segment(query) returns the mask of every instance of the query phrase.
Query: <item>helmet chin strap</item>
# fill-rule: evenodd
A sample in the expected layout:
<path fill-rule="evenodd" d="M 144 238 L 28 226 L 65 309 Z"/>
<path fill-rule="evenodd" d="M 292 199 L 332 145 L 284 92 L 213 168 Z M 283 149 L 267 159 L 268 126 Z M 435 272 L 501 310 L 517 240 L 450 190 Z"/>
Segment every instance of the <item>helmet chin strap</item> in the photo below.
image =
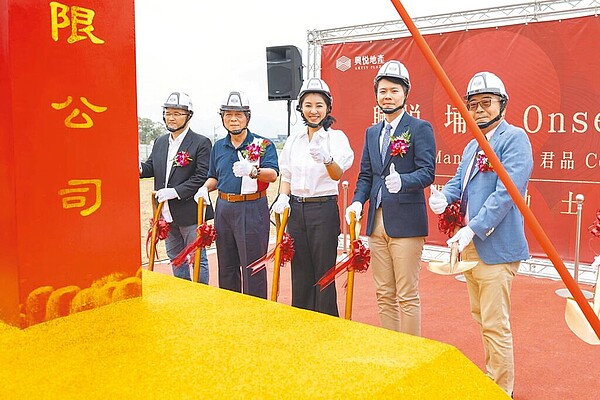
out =
<path fill-rule="evenodd" d="M 178 131 L 182 129 L 187 125 L 190 120 L 192 116 L 193 115 L 188 114 L 186 118 L 186 121 L 180 126 L 176 128 L 170 128 L 166 122 L 166 119 L 163 115 L 163 120 L 165 124 L 166 129 L 170 132 L 174 132 Z"/>
<path fill-rule="evenodd" d="M 392 114 L 404 108 L 404 104 L 402 105 L 392 109 L 384 109 L 383 107 L 379 106 L 379 107 L 384 114 Z"/>
<path fill-rule="evenodd" d="M 484 123 L 477 123 L 477 124 L 480 129 L 484 129 L 487 128 L 493 124 L 501 119 L 506 106 L 506 101 L 503 101 L 498 115 L 496 117 L 489 121 Z"/>

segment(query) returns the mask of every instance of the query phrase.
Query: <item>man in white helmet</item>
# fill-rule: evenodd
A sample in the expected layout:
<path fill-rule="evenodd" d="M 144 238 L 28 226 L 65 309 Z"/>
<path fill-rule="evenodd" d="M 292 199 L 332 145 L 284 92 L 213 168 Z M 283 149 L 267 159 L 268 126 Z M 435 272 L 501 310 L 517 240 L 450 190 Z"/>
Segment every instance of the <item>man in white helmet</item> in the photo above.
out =
<path fill-rule="evenodd" d="M 226 137 L 217 141 L 212 149 L 208 174 L 208 179 L 195 195 L 196 199 L 202 197 L 206 203 L 210 203 L 209 192 L 218 189 L 219 193 L 215 213 L 216 242 L 219 274 L 219 287 L 263 298 L 267 297 L 267 283 L 266 268 L 253 275 L 246 267 L 267 253 L 269 238 L 270 221 L 266 191 L 269 183 L 276 181 L 279 172 L 277 152 L 273 143 L 269 140 L 250 131 L 248 125 L 251 115 L 249 101 L 243 92 L 231 91 L 223 101 L 219 111 L 223 125 L 228 132 Z"/>
<path fill-rule="evenodd" d="M 157 202 L 163 202 L 162 217 L 169 223 L 170 229 L 165 244 L 168 257 L 171 261 L 189 244 L 195 241 L 198 215 L 196 202 L 193 197 L 197 190 L 207 180 L 208 164 L 212 145 L 209 139 L 192 131 L 188 126 L 193 113 L 193 105 L 189 95 L 182 92 L 172 92 L 163 106 L 163 119 L 168 133 L 157 138 L 147 161 L 140 164 L 140 178 L 154 177 L 154 186 Z M 200 283 L 208 284 L 209 280 L 208 260 L 204 248 L 201 254 Z M 184 279 L 191 280 L 189 263 L 172 266 L 174 276 Z M 205 219 L 211 219 L 213 215 L 212 208 L 208 207 Z"/>
<path fill-rule="evenodd" d="M 418 336 L 421 334 L 421 308 L 418 286 L 422 250 L 428 233 L 427 208 L 424 189 L 434 181 L 436 148 L 432 126 L 426 121 L 415 118 L 406 113 L 404 109 L 411 85 L 406 67 L 398 61 L 390 60 L 381 67 L 375 78 L 374 87 L 377 104 L 384 114 L 384 120 L 366 130 L 360 170 L 352 204 L 346 209 L 346 219 L 352 210 L 360 218 L 365 202 L 369 201 L 368 219 L 366 232 L 371 252 L 371 269 L 376 288 L 379 315 L 382 327 Z"/>
<path fill-rule="evenodd" d="M 461 162 L 454 177 L 448 181 L 441 192 L 432 185 L 429 205 L 434 213 L 441 214 L 449 204 L 460 200 L 465 223 L 448 241 L 449 246 L 456 241 L 464 261 L 478 261 L 478 265 L 464 273 L 467 283 L 472 315 L 480 326 L 484 345 L 487 373 L 509 396 L 513 392 L 514 380 L 513 342 L 509 316 L 511 306 L 510 297 L 511 284 L 521 261 L 529 258 L 528 244 L 525 237 L 523 217 L 475 139 L 472 139 L 465 148 Z M 468 84 L 466 96 L 467 108 L 522 195 L 524 195 L 533 167 L 532 148 L 526 133 L 521 129 L 507 123 L 504 118 L 509 97 L 502 81 L 491 72 L 479 72 L 474 75 Z"/>

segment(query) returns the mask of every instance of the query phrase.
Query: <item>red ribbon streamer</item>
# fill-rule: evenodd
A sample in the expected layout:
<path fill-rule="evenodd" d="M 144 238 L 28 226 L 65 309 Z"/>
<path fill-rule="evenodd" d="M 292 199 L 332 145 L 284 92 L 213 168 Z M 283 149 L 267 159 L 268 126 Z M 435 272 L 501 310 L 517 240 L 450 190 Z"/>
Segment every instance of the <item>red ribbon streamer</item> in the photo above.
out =
<path fill-rule="evenodd" d="M 599 208 L 596 212 L 596 219 L 593 224 L 588 227 L 589 232 L 595 237 L 600 237 L 600 210 Z"/>
<path fill-rule="evenodd" d="M 154 248 L 154 254 L 157 254 L 157 244 L 159 240 L 165 240 L 168 235 L 170 228 L 170 226 L 162 216 L 158 221 L 157 235 L 153 244 Z M 148 257 L 149 250 L 148 250 L 151 239 L 153 229 L 155 225 L 154 219 L 149 219 L 150 227 L 147 234 L 146 249 L 146 253 Z"/>
<path fill-rule="evenodd" d="M 172 260 L 172 265 L 177 266 L 174 268 L 178 268 L 187 260 L 187 256 L 191 253 L 201 248 L 210 247 L 216 238 L 216 231 L 213 225 L 208 225 L 206 222 L 196 228 L 197 234 L 197 238 Z"/>
<path fill-rule="evenodd" d="M 322 291 L 328 286 L 335 281 L 335 278 L 341 273 L 346 270 L 353 270 L 361 273 L 367 271 L 370 263 L 370 250 L 364 245 L 360 239 L 356 239 L 351 244 L 352 251 L 347 257 L 346 259 L 339 262 L 327 271 L 319 281 L 314 286 L 320 285 L 320 291 Z"/>
<path fill-rule="evenodd" d="M 282 248 L 281 249 L 281 265 L 286 265 L 284 264 L 291 261 L 295 253 L 294 242 L 293 238 L 287 233 L 284 233 L 281 242 L 262 257 L 247 266 L 251 271 L 251 276 L 257 273 L 266 267 L 266 263 L 270 261 L 274 261 L 275 252 L 278 247 Z"/>
<path fill-rule="evenodd" d="M 456 227 L 462 227 L 464 224 L 464 215 L 460 211 L 460 200 L 457 201 L 447 206 L 443 213 L 439 215 L 438 224 L 438 228 L 440 232 L 444 233 L 450 237 L 454 234 Z"/>

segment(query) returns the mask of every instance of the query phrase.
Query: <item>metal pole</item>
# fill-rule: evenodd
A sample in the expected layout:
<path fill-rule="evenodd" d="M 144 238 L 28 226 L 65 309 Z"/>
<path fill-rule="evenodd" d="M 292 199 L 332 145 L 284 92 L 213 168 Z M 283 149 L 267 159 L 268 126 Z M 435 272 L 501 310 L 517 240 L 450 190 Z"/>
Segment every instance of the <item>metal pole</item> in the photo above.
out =
<path fill-rule="evenodd" d="M 579 273 L 579 256 L 580 250 L 581 228 L 582 206 L 584 199 L 583 194 L 576 194 L 577 210 L 577 214 L 576 237 L 575 248 L 574 271 L 574 279 L 576 283 L 578 283 Z"/>
<path fill-rule="evenodd" d="M 579 256 L 580 252 L 581 230 L 581 225 L 582 209 L 584 198 L 584 194 L 577 194 L 575 198 L 577 205 L 577 212 L 576 235 L 575 247 L 574 264 L 574 273 L 573 278 L 576 284 L 580 283 L 579 282 Z M 565 298 L 572 297 L 568 289 L 564 288 L 554 291 L 559 296 Z M 593 293 L 585 290 L 581 290 L 583 294 L 586 299 L 590 299 L 593 297 Z"/>
<path fill-rule="evenodd" d="M 347 234 L 348 232 L 348 225 L 345 217 L 344 215 L 343 222 L 342 230 L 343 234 L 343 252 L 347 254 L 348 248 Z M 343 213 L 345 216 L 345 211 L 348 206 L 348 192 L 349 182 L 345 180 L 345 181 L 342 182 L 343 194 Z"/>

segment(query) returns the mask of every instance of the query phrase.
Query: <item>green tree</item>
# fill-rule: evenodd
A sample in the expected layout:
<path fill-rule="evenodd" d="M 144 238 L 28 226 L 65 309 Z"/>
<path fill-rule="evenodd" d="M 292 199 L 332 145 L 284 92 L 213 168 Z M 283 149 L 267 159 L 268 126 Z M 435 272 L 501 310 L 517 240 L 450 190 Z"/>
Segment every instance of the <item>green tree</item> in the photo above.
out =
<path fill-rule="evenodd" d="M 142 118 L 138 117 L 138 129 L 139 143 L 144 144 L 149 144 L 159 136 L 165 132 L 164 124 L 157 122 L 155 122 L 148 118 Z"/>

